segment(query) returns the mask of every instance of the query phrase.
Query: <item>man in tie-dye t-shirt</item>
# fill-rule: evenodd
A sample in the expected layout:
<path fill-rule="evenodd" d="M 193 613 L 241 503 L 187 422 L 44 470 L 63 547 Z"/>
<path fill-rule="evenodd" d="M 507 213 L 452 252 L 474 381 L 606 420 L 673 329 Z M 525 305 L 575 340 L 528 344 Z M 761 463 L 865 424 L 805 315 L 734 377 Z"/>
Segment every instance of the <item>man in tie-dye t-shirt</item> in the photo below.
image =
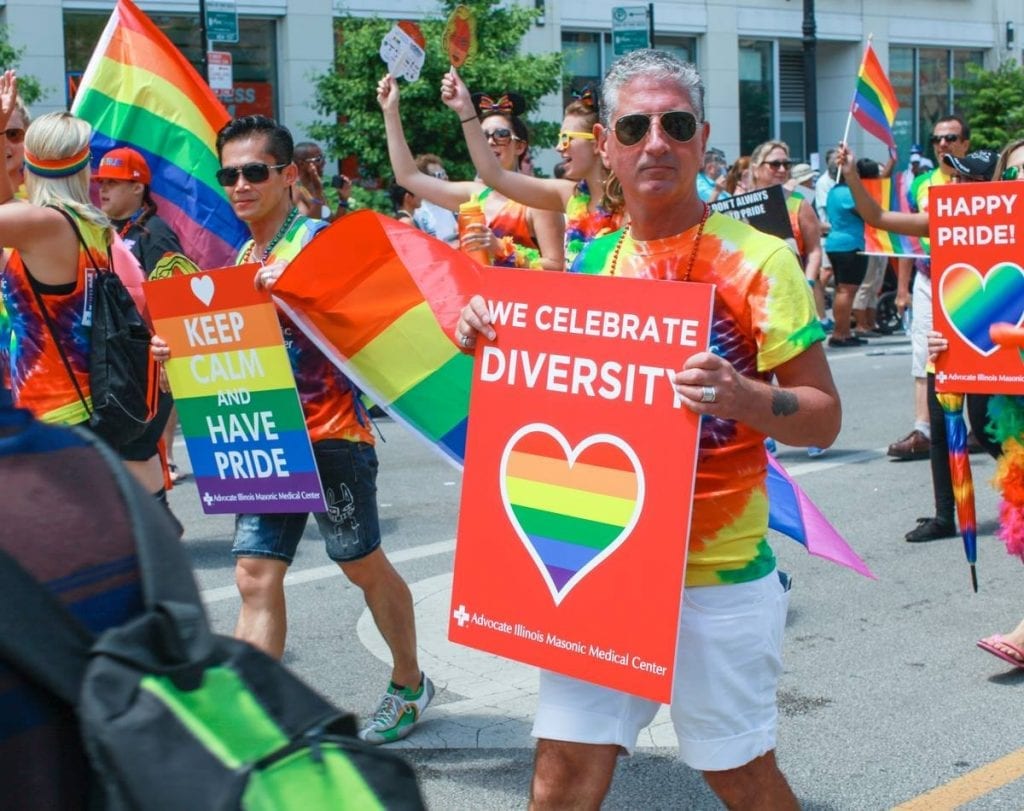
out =
<path fill-rule="evenodd" d="M 593 241 L 575 261 L 575 272 L 681 280 L 715 285 L 709 352 L 694 355 L 672 381 L 686 407 L 702 416 L 685 591 L 680 618 L 672 713 L 682 760 L 700 772 L 727 808 L 797 809 L 798 803 L 774 758 L 777 717 L 776 693 L 788 596 L 776 575 L 774 555 L 768 544 L 765 435 L 793 445 L 829 446 L 840 430 L 840 405 L 821 344 L 824 337 L 802 271 L 786 244 L 723 215 L 710 213 L 694 185 L 711 129 L 703 119 L 703 86 L 695 68 L 659 51 L 640 50 L 621 58 L 604 79 L 602 121 L 595 129 L 603 158 L 621 183 L 629 227 Z M 654 719 L 659 704 L 593 684 L 542 670 L 534 734 L 538 739 L 531 798 L 537 808 L 599 807 L 609 787 L 618 754 L 634 749 L 640 731 Z M 484 301 L 476 296 L 463 312 L 458 337 L 467 349 L 474 346 L 478 332 L 495 338 Z M 631 610 L 609 596 L 608 611 Z M 675 807 L 687 807 L 685 797 L 665 801 Z"/>
<path fill-rule="evenodd" d="M 367 414 L 352 383 L 296 325 L 284 312 L 277 311 L 328 507 L 326 512 L 313 514 L 330 556 L 354 585 L 358 586 L 393 657 L 390 684 L 360 737 L 372 743 L 387 743 L 409 735 L 434 695 L 434 687 L 418 665 L 414 611 L 410 589 L 382 551 L 376 497 L 377 458 Z M 248 225 L 252 238 L 241 248 L 237 263 L 258 263 L 255 286 L 270 290 L 285 268 L 327 223 L 302 216 L 293 205 L 292 189 L 298 175 L 290 131 L 267 117 L 256 115 L 233 119 L 217 135 L 217 150 L 222 164 L 216 178 L 224 188 L 235 214 Z M 236 560 L 236 581 L 243 602 L 234 634 L 278 658 L 283 655 L 287 626 L 283 581 L 309 518 L 307 513 L 238 514 L 232 551 Z M 169 355 L 165 342 L 155 341 L 154 356 L 165 361 Z"/>

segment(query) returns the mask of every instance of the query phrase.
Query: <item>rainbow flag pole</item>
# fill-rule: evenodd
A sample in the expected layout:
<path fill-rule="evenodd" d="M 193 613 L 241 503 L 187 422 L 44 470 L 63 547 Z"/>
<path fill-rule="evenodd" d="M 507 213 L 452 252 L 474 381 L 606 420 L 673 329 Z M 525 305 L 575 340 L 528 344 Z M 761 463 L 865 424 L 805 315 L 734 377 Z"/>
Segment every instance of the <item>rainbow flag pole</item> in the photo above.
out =
<path fill-rule="evenodd" d="M 187 255 L 203 268 L 215 268 L 230 264 L 249 232 L 233 213 L 223 189 L 214 181 L 219 162 L 215 149 L 216 132 L 230 119 L 227 111 L 188 61 L 155 24 L 129 0 L 118 0 L 85 70 L 72 105 L 72 112 L 92 125 L 92 157 L 94 169 L 107 151 L 118 146 L 131 146 L 145 157 L 154 177 L 150 188 L 161 215 L 176 230 Z"/>

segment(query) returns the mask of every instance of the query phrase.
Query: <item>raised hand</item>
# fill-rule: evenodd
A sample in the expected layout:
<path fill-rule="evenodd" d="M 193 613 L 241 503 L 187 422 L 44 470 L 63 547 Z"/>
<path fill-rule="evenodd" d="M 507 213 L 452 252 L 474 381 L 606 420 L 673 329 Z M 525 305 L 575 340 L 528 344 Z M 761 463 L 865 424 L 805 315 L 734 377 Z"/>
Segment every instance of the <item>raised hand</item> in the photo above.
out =
<path fill-rule="evenodd" d="M 399 90 L 396 80 L 389 74 L 385 74 L 379 82 L 377 88 L 377 102 L 385 113 L 398 109 L 399 101 Z"/>
<path fill-rule="evenodd" d="M 441 97 L 443 102 L 458 115 L 461 120 L 475 115 L 476 111 L 472 101 L 471 94 L 453 66 L 444 76 L 441 83 Z"/>

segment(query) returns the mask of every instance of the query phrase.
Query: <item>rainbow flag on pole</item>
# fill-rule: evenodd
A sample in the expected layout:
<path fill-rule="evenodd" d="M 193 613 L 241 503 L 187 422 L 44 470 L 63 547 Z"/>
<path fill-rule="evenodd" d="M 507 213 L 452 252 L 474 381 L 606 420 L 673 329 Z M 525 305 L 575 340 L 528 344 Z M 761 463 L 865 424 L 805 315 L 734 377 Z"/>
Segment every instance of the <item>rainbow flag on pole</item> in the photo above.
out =
<path fill-rule="evenodd" d="M 865 224 L 865 246 L 864 253 L 901 257 L 925 257 L 927 254 L 918 238 L 885 231 Z M 901 175 L 896 178 L 862 179 L 862 183 L 866 190 L 885 211 L 909 211 L 905 192 L 900 181 Z"/>
<path fill-rule="evenodd" d="M 856 87 L 850 113 L 866 130 L 890 147 L 895 147 L 892 128 L 899 106 L 894 90 L 869 41 L 858 74 Z"/>
<path fill-rule="evenodd" d="M 473 358 L 456 347 L 453 336 L 461 308 L 480 287 L 480 266 L 464 254 L 408 226 L 369 210 L 349 214 L 321 233 L 301 251 L 274 285 L 275 300 L 320 349 L 376 402 L 461 469 L 464 461 Z M 769 471 L 770 525 L 804 545 L 812 553 L 871 577 L 870 570 L 773 459 Z"/>
<path fill-rule="evenodd" d="M 178 233 L 186 254 L 202 268 L 216 268 L 232 263 L 239 247 L 248 238 L 248 231 L 233 213 L 224 191 L 216 182 L 215 174 L 220 165 L 215 150 L 215 134 L 229 119 L 228 113 L 198 73 L 156 25 L 129 0 L 119 0 L 84 71 L 71 111 L 92 125 L 92 162 L 95 169 L 104 153 L 115 147 L 128 146 L 138 150 L 147 160 L 153 175 L 151 191 L 160 213 Z"/>

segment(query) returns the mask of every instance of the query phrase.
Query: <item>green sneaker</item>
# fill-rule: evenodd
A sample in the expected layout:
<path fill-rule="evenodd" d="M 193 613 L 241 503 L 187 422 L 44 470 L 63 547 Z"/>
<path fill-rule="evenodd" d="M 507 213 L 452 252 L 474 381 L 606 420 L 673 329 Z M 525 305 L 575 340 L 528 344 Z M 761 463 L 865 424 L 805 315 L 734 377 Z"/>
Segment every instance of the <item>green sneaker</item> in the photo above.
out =
<path fill-rule="evenodd" d="M 370 721 L 359 733 L 359 737 L 368 743 L 379 744 L 394 742 L 407 736 L 419 721 L 435 694 L 435 688 L 430 679 L 424 675 L 419 689 L 397 688 L 393 683 L 389 685 Z"/>

